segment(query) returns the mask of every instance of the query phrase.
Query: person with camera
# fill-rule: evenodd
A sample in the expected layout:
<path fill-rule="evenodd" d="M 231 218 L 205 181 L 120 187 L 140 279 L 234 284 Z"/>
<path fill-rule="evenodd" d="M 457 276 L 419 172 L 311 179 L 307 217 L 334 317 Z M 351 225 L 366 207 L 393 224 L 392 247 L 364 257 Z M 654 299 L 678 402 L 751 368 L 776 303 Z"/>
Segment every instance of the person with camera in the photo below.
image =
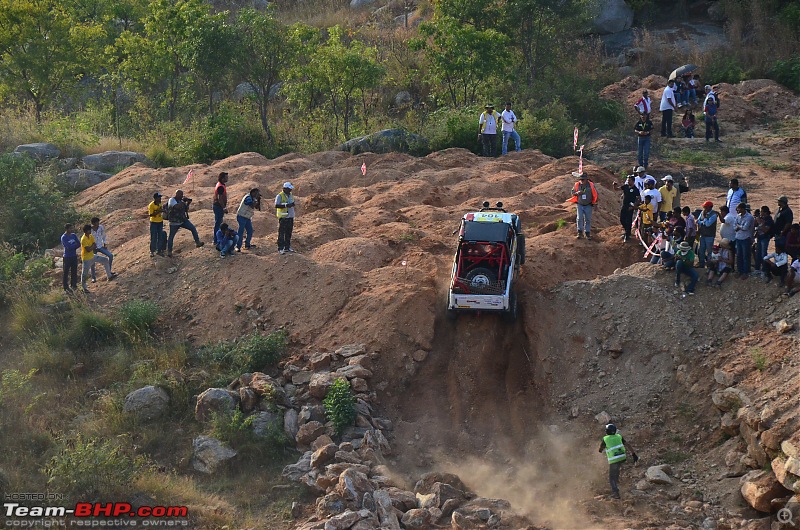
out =
<path fill-rule="evenodd" d="M 192 233 L 197 249 L 205 245 L 201 242 L 196 228 L 189 219 L 189 210 L 192 200 L 184 195 L 182 190 L 176 190 L 174 197 L 169 199 L 167 207 L 167 216 L 169 221 L 170 229 L 168 240 L 167 256 L 172 257 L 173 244 L 175 236 L 179 229 L 184 228 Z"/>
<path fill-rule="evenodd" d="M 245 195 L 241 201 L 237 212 L 238 234 L 237 252 L 241 252 L 242 245 L 244 241 L 244 247 L 248 250 L 256 246 L 251 244 L 253 229 L 252 220 L 255 210 L 261 210 L 261 200 L 259 188 L 253 188 Z M 243 238 L 245 231 L 247 235 L 245 241 Z"/>

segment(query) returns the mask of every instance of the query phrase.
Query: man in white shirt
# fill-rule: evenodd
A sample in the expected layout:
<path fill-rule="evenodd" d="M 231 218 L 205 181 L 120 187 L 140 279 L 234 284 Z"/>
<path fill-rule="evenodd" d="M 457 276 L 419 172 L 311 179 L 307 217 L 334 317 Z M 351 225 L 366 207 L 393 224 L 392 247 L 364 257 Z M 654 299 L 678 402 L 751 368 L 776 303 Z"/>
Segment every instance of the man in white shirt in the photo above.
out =
<path fill-rule="evenodd" d="M 642 91 L 642 96 L 634 105 L 634 107 L 640 115 L 645 115 L 649 117 L 652 107 L 652 102 L 647 89 Z"/>
<path fill-rule="evenodd" d="M 659 207 L 659 203 L 663 203 L 663 199 L 661 194 L 658 190 L 654 188 L 656 182 L 654 178 L 647 175 L 651 178 L 645 178 L 645 184 L 646 188 L 644 192 L 643 196 L 651 196 L 651 204 L 653 207 L 653 216 L 654 220 L 658 218 Z"/>
<path fill-rule="evenodd" d="M 511 102 L 506 102 L 505 109 L 501 114 L 502 126 L 502 149 L 501 154 L 503 155 L 507 154 L 508 143 L 509 137 L 513 138 L 515 142 L 515 147 L 517 152 L 522 151 L 520 146 L 521 140 L 519 135 L 515 130 L 515 125 L 517 121 L 517 117 L 513 111 Z"/>
<path fill-rule="evenodd" d="M 730 187 L 727 193 L 726 204 L 731 212 L 735 212 L 739 203 L 743 202 L 747 203 L 747 195 L 744 189 L 739 186 L 739 182 L 737 178 L 730 179 Z"/>
<path fill-rule="evenodd" d="M 486 104 L 484 112 L 480 115 L 479 122 L 479 139 L 482 144 L 483 156 L 495 157 L 496 141 L 498 120 L 498 116 L 494 111 L 494 104 Z"/>
<path fill-rule="evenodd" d="M 667 87 L 665 87 L 660 104 L 660 110 L 662 114 L 661 133 L 661 137 L 674 137 L 672 129 L 673 111 L 677 108 L 674 93 L 674 80 L 670 79 Z"/>
<path fill-rule="evenodd" d="M 95 252 L 107 256 L 109 264 L 108 270 L 111 271 L 114 256 L 107 247 L 107 238 L 104 226 L 100 224 L 100 220 L 97 216 L 91 219 L 92 233 L 95 239 L 96 248 Z M 91 269 L 91 279 L 92 283 L 96 283 L 95 263 L 93 261 Z"/>
<path fill-rule="evenodd" d="M 635 169 L 634 185 L 639 191 L 642 202 L 644 199 L 646 189 L 646 182 L 651 181 L 655 186 L 656 180 L 652 175 L 646 174 L 646 169 L 642 166 L 640 166 Z"/>

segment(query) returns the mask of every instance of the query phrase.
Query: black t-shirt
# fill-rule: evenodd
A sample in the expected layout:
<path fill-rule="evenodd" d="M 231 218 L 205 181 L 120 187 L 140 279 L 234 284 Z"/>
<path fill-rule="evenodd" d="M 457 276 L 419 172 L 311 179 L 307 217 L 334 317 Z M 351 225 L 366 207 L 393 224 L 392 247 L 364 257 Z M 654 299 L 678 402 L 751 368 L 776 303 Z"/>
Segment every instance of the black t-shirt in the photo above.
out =
<path fill-rule="evenodd" d="M 644 132 L 649 134 L 653 130 L 653 125 L 651 120 L 648 119 L 643 122 L 640 120 L 636 123 L 634 131 L 638 132 Z"/>
<path fill-rule="evenodd" d="M 624 184 L 621 188 L 623 193 L 622 204 L 622 210 L 626 210 L 630 209 L 635 208 L 637 202 L 640 198 L 640 193 L 638 189 L 634 186 L 629 186 L 628 184 Z"/>
<path fill-rule="evenodd" d="M 786 227 L 791 226 L 793 219 L 793 214 L 792 210 L 788 207 L 781 209 L 775 214 L 774 221 L 773 231 L 776 236 L 781 236 Z"/>

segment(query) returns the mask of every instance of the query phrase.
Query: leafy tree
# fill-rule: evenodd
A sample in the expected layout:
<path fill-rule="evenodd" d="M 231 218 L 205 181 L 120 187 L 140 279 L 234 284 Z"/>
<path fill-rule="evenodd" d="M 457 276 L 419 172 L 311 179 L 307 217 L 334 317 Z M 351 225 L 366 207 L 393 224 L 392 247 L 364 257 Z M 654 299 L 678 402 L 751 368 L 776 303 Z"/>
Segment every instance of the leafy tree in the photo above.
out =
<path fill-rule="evenodd" d="M 0 94 L 11 95 L 30 101 L 33 105 L 37 122 L 41 122 L 42 112 L 62 90 L 76 84 L 85 74 L 93 70 L 97 44 L 102 31 L 94 21 L 79 21 L 60 3 L 53 0 L 0 0 Z"/>
<path fill-rule="evenodd" d="M 447 98 L 454 107 L 461 107 L 474 103 L 483 90 L 503 76 L 508 60 L 507 48 L 508 38 L 493 29 L 481 30 L 470 24 L 465 24 L 452 17 L 442 16 L 420 26 L 420 33 L 425 38 L 413 41 L 412 46 L 425 52 L 432 66 L 434 78 L 445 90 Z"/>
<path fill-rule="evenodd" d="M 209 114 L 214 115 L 214 92 L 227 84 L 230 70 L 230 64 L 234 56 L 235 36 L 235 28 L 226 23 L 227 12 L 212 14 L 208 14 L 198 19 L 195 24 L 188 29 L 189 41 L 187 45 L 185 62 L 188 68 L 203 88 L 208 98 L 208 106 Z"/>
<path fill-rule="evenodd" d="M 300 104 L 307 103 L 313 104 L 323 103 L 335 117 L 335 133 L 338 137 L 339 125 L 342 124 L 344 137 L 348 139 L 350 125 L 359 97 L 364 98 L 367 90 L 375 88 L 384 76 L 385 70 L 378 62 L 376 49 L 356 40 L 352 40 L 348 43 L 343 42 L 343 30 L 338 26 L 330 27 L 328 40 L 313 53 L 308 63 L 294 70 L 287 91 L 290 100 Z"/>
<path fill-rule="evenodd" d="M 255 98 L 258 105 L 260 121 L 268 140 L 272 142 L 273 138 L 268 119 L 268 109 L 271 91 L 294 60 L 297 48 L 291 44 L 289 29 L 276 19 L 271 11 L 261 12 L 251 9 L 240 10 L 236 23 L 236 32 L 239 37 L 237 53 L 234 58 L 234 66 L 238 75 L 255 90 Z"/>

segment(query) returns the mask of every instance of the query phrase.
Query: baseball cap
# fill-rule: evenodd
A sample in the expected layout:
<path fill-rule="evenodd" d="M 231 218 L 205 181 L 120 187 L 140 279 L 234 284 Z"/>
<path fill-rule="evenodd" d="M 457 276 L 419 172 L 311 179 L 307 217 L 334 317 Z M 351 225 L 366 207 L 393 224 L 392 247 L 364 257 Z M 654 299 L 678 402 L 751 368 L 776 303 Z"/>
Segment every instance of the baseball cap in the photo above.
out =
<path fill-rule="evenodd" d="M 641 173 L 645 172 L 645 168 L 643 166 L 639 166 L 636 169 L 636 171 L 637 173 Z"/>
<path fill-rule="evenodd" d="M 668 181 L 672 182 L 673 181 L 673 177 L 671 175 L 667 175 L 661 179 L 663 180 L 661 181 Z"/>
<path fill-rule="evenodd" d="M 294 186 L 288 181 L 283 184 L 283 188 L 290 189 L 294 189 Z"/>
<path fill-rule="evenodd" d="M 777 199 L 778 204 L 779 203 L 783 203 L 788 204 L 788 199 L 786 196 L 782 196 Z"/>
<path fill-rule="evenodd" d="M 710 91 L 712 87 L 710 86 L 712 85 L 705 85 L 704 90 L 706 91 Z"/>
<path fill-rule="evenodd" d="M 159 192 L 155 192 L 153 195 L 153 199 L 158 198 L 162 196 Z"/>
<path fill-rule="evenodd" d="M 584 173 L 576 171 L 572 171 L 572 176 L 580 179 L 587 178 Z"/>
<path fill-rule="evenodd" d="M 707 207 L 713 207 L 713 203 L 710 201 L 706 201 L 700 206 L 704 208 Z"/>

